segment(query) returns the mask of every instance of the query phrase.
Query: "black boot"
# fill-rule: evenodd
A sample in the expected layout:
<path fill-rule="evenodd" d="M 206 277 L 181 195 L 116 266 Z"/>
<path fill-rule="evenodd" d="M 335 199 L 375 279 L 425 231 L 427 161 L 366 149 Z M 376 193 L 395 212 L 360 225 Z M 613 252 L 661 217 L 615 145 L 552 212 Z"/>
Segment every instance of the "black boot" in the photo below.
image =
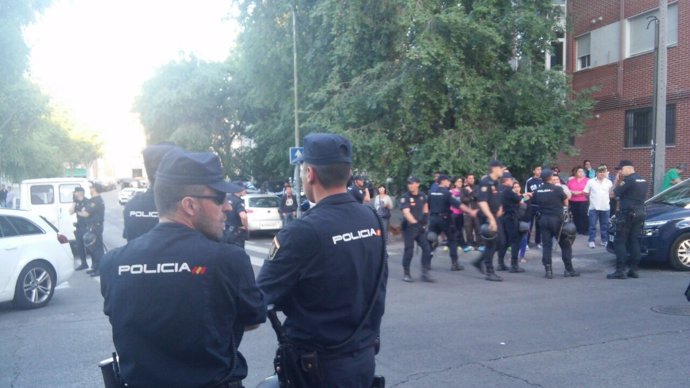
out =
<path fill-rule="evenodd" d="M 636 264 L 631 264 L 627 273 L 627 276 L 631 278 L 635 278 L 635 279 L 639 278 L 638 267 L 638 265 Z"/>
<path fill-rule="evenodd" d="M 414 282 L 414 280 L 411 276 L 409 268 L 404 268 L 404 274 L 403 281 L 408 282 Z"/>
<path fill-rule="evenodd" d="M 422 270 L 422 274 L 420 279 L 425 282 L 426 282 L 432 283 L 436 281 L 430 276 L 430 270 L 427 268 L 423 268 Z"/>
<path fill-rule="evenodd" d="M 505 264 L 505 262 L 503 258 L 499 258 L 498 261 L 498 265 L 496 269 L 498 271 L 507 271 L 508 269 L 508 268 Z"/>
<path fill-rule="evenodd" d="M 501 276 L 496 275 L 493 268 L 486 267 L 486 275 L 485 279 L 489 281 L 494 281 L 499 282 L 504 280 L 500 277 Z"/>
<path fill-rule="evenodd" d="M 546 265 L 545 266 L 545 278 L 549 279 L 553 279 L 553 276 L 552 265 L 548 264 Z"/>
<path fill-rule="evenodd" d="M 627 277 L 626 273 L 622 270 L 617 269 L 616 271 L 606 276 L 607 279 L 627 279 Z"/>
<path fill-rule="evenodd" d="M 451 271 L 459 271 L 464 270 L 464 266 L 458 263 L 457 259 L 456 259 L 452 261 L 451 267 Z"/>
<path fill-rule="evenodd" d="M 524 269 L 519 267 L 517 259 L 511 259 L 511 265 L 509 271 L 511 273 L 522 273 L 526 271 Z"/>
<path fill-rule="evenodd" d="M 579 277 L 580 275 L 580 273 L 574 270 L 572 263 L 573 262 L 566 262 L 565 264 L 565 268 L 564 277 Z"/>

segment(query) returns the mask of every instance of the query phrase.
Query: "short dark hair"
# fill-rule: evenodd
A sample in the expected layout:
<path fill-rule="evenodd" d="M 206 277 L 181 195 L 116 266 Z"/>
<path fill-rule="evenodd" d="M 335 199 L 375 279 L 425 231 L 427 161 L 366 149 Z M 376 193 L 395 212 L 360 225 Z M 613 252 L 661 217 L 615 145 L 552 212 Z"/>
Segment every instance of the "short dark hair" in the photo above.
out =
<path fill-rule="evenodd" d="M 379 184 L 377 187 L 377 191 L 380 188 L 384 188 L 384 192 L 387 193 L 387 189 L 385 185 L 383 184 Z"/>
<path fill-rule="evenodd" d="M 322 165 L 317 166 L 313 165 L 308 165 L 316 171 L 317 179 L 324 188 L 328 189 L 340 186 L 346 186 L 351 176 L 351 165 L 348 163 L 338 163 L 340 164 Z"/>
<path fill-rule="evenodd" d="M 186 196 L 194 194 L 201 194 L 206 186 L 202 185 L 184 185 L 164 183 L 156 180 L 154 184 L 154 199 L 159 216 L 165 216 L 173 213 L 176 208 L 179 201 Z"/>

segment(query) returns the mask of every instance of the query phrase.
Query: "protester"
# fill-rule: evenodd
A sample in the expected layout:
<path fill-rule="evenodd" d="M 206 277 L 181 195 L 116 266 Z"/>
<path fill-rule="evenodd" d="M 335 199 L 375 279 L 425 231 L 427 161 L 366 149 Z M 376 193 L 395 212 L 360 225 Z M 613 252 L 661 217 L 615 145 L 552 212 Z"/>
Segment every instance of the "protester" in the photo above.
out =
<path fill-rule="evenodd" d="M 391 197 L 387 193 L 387 189 L 385 185 L 382 184 L 377 187 L 378 196 L 377 194 L 374 200 L 374 205 L 377 212 L 382 221 L 383 229 L 382 234 L 388 242 L 388 233 L 390 222 L 391 215 L 391 211 L 393 208 L 393 203 Z"/>
<path fill-rule="evenodd" d="M 613 184 L 608 178 L 608 169 L 604 166 L 598 166 L 597 171 L 596 178 L 588 181 L 583 191 L 589 199 L 588 219 L 589 223 L 589 237 L 588 244 L 590 248 L 595 248 L 595 243 L 597 223 L 600 229 L 601 245 L 605 247 L 608 240 L 608 227 L 610 212 L 610 193 Z"/>

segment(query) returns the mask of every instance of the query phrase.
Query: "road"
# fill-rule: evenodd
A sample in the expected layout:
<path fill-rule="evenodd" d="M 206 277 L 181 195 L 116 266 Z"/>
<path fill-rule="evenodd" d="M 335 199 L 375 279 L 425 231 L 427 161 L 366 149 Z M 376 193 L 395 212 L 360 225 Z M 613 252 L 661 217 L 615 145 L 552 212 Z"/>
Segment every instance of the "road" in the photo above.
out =
<path fill-rule="evenodd" d="M 377 372 L 385 376 L 389 387 L 687 387 L 690 380 L 690 306 L 682 294 L 690 279 L 687 273 L 674 272 L 664 267 L 643 267 L 640 280 L 606 280 L 605 275 L 612 267 L 613 257 L 602 248 L 588 249 L 584 238 L 577 237 L 574 264 L 583 277 L 565 279 L 561 276 L 563 267 L 555 253 L 555 280 L 544 280 L 537 249 L 529 250 L 525 274 L 505 274 L 503 283 L 486 282 L 472 267 L 460 272 L 450 272 L 447 253 L 439 252 L 433 262 L 436 283 L 402 283 L 401 255 L 402 244 L 398 237 L 390 242 L 390 274 L 385 315 L 382 326 L 382 351 L 377 357 Z M 113 352 L 109 323 L 103 313 L 98 280 L 77 272 L 69 283 L 60 287 L 49 305 L 40 310 L 16 311 L 8 303 L 0 306 L 0 387 L 97 387 L 103 384 L 96 364 Z M 249 361 L 250 373 L 244 384 L 252 388 L 264 377 L 272 374 L 272 361 L 276 340 L 270 325 L 262 325 L 259 329 L 246 334 L 240 349 Z M 121 245 L 121 208 L 113 192 L 103 194 L 107 205 L 105 240 L 109 247 Z M 257 272 L 268 251 L 270 235 L 248 241 L 247 249 Z M 479 253 L 460 254 L 460 261 L 466 264 Z M 419 267 L 413 267 L 413 275 L 419 275 Z"/>

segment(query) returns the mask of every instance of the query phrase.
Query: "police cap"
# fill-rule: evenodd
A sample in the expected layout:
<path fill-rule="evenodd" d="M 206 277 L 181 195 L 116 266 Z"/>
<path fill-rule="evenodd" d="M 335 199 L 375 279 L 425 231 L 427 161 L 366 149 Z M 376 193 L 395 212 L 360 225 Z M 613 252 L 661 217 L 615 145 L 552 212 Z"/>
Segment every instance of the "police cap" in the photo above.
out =
<path fill-rule="evenodd" d="M 438 182 L 441 182 L 445 180 L 450 180 L 449 176 L 445 174 L 440 174 L 437 179 Z"/>
<path fill-rule="evenodd" d="M 554 174 L 552 170 L 547 168 L 548 169 L 543 169 L 541 173 L 541 179 L 544 181 L 552 177 Z"/>
<path fill-rule="evenodd" d="M 242 191 L 244 187 L 239 187 L 233 183 L 225 181 L 220 161 L 217 155 L 209 152 L 196 152 L 198 153 L 187 152 L 179 148 L 174 148 L 165 154 L 156 173 L 156 180 L 161 183 L 176 185 L 204 185 L 218 191 L 229 193 L 233 193 Z"/>
<path fill-rule="evenodd" d="M 302 156 L 297 158 L 297 161 L 314 165 L 352 164 L 352 145 L 348 139 L 339 135 L 327 133 L 313 133 L 303 137 L 304 151 Z"/>
<path fill-rule="evenodd" d="M 621 160 L 618 165 L 618 166 L 615 167 L 616 170 L 620 170 L 624 167 L 629 166 L 633 167 L 633 163 L 629 160 Z"/>
<path fill-rule="evenodd" d="M 144 163 L 145 169 L 149 180 L 154 180 L 156 173 L 161 161 L 165 154 L 174 148 L 177 148 L 175 144 L 168 142 L 158 144 L 149 146 L 145 148 L 142 152 Z"/>
<path fill-rule="evenodd" d="M 498 160 L 493 160 L 489 162 L 489 168 L 500 167 L 505 167 L 503 163 Z"/>
<path fill-rule="evenodd" d="M 74 192 L 85 192 L 84 188 L 80 186 L 76 186 L 78 187 L 75 187 Z"/>
<path fill-rule="evenodd" d="M 407 183 L 409 184 L 414 183 L 420 183 L 420 179 L 415 176 L 409 176 L 407 179 Z"/>

